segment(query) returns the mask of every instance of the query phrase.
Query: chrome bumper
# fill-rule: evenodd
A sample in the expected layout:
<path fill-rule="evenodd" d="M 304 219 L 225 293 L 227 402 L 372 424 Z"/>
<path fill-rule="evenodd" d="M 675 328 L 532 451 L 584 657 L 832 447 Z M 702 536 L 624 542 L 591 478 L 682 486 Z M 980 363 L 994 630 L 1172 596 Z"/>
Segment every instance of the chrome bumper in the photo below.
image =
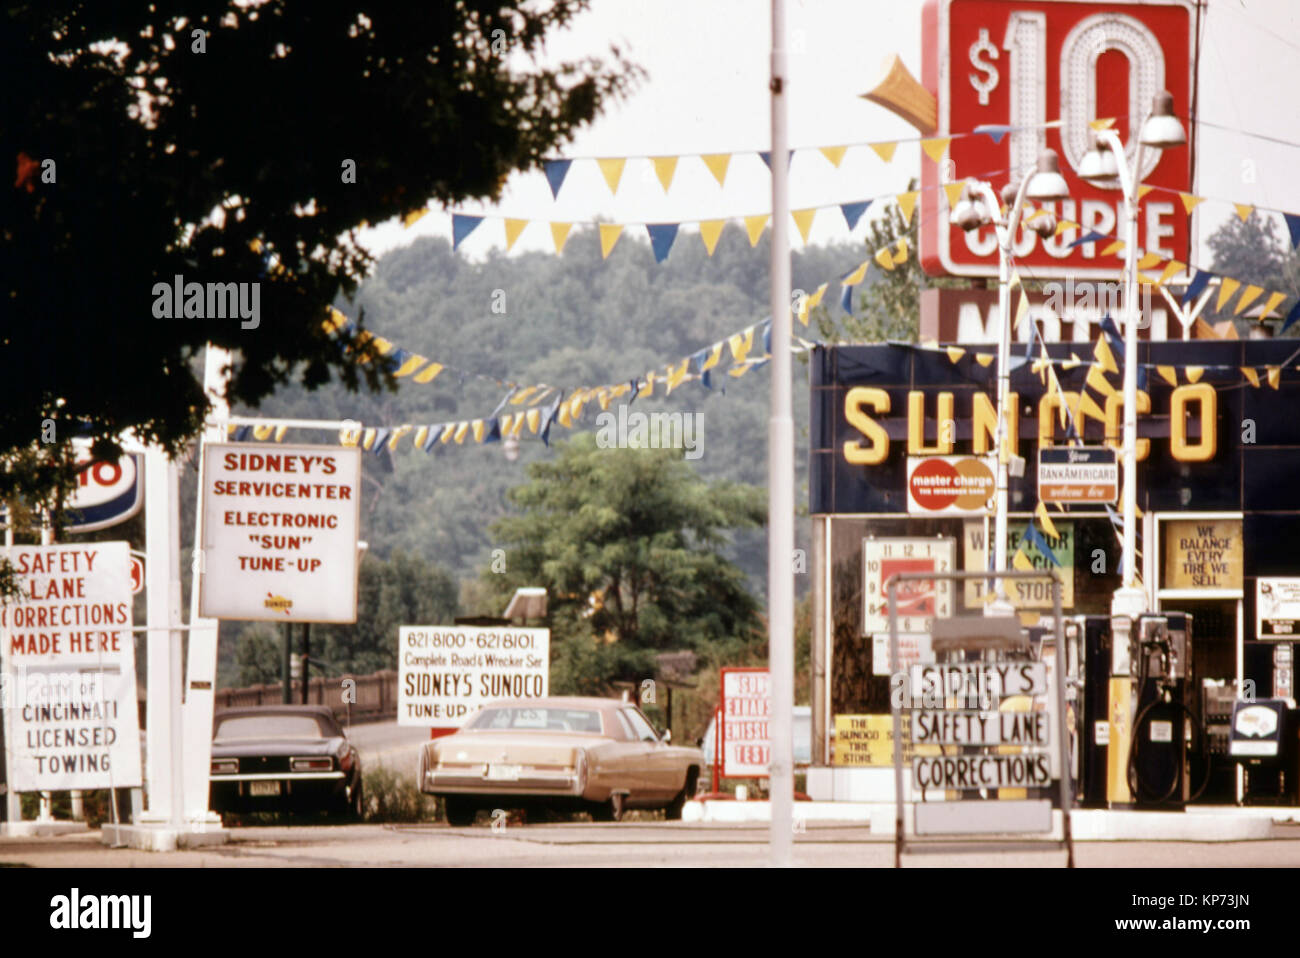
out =
<path fill-rule="evenodd" d="M 536 793 L 578 796 L 582 794 L 584 784 L 578 771 L 555 771 L 532 769 L 522 770 L 518 779 L 492 779 L 487 777 L 486 766 L 473 766 L 463 769 L 448 770 L 429 769 L 425 773 L 422 790 L 435 793 L 466 794 L 509 794 Z"/>

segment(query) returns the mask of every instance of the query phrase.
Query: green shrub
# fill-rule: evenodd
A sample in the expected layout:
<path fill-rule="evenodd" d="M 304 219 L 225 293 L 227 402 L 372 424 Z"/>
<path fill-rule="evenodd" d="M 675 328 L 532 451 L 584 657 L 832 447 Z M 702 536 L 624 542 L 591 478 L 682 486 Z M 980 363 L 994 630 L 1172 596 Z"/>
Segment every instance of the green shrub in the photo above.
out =
<path fill-rule="evenodd" d="M 386 765 L 378 765 L 364 772 L 365 820 L 371 822 L 424 822 L 436 820 L 439 811 L 434 797 L 426 795 L 419 790 L 413 776 L 398 771 Z"/>

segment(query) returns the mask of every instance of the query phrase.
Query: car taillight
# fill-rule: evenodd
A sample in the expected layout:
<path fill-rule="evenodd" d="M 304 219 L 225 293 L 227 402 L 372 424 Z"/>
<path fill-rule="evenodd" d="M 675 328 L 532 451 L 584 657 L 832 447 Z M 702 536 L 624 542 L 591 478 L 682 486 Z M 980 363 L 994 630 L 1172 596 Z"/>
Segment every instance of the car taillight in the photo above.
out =
<path fill-rule="evenodd" d="M 212 759 L 210 765 L 210 774 L 233 774 L 238 773 L 239 769 L 238 759 Z"/>
<path fill-rule="evenodd" d="M 342 771 L 350 771 L 353 763 L 352 753 L 348 752 L 345 752 L 340 760 L 340 766 Z"/>
<path fill-rule="evenodd" d="M 327 757 L 323 758 L 290 758 L 290 771 L 295 772 L 322 771 L 329 771 L 333 769 L 333 758 Z"/>

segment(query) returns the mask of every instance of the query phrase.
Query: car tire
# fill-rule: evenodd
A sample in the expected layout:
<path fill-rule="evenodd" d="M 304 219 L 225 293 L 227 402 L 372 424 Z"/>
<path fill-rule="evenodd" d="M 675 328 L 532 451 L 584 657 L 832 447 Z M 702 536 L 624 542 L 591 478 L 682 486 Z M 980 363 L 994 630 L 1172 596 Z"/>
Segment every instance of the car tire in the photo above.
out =
<path fill-rule="evenodd" d="M 624 815 L 624 795 L 614 795 L 606 801 L 595 803 L 591 808 L 590 813 L 594 822 L 620 822 Z"/>
<path fill-rule="evenodd" d="M 688 769 L 683 788 L 665 808 L 665 816 L 667 820 L 681 820 L 685 803 L 693 796 L 696 786 L 699 771 L 693 767 Z"/>
<path fill-rule="evenodd" d="M 354 789 L 350 809 L 350 817 L 357 822 L 364 821 L 365 811 L 364 795 L 362 782 L 359 777 Z"/>
<path fill-rule="evenodd" d="M 473 826 L 477 814 L 478 808 L 471 799 L 463 796 L 445 796 L 444 800 L 444 812 L 448 825 L 456 827 Z"/>

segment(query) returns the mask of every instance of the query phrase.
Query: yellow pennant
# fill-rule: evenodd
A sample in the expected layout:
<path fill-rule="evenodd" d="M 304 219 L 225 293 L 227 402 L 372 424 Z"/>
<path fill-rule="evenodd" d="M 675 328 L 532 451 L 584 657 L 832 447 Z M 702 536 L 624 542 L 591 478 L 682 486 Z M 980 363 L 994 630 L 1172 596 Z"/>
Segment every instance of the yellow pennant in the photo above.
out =
<path fill-rule="evenodd" d="M 895 247 L 893 261 L 895 265 L 900 265 L 905 262 L 908 256 L 909 248 L 908 240 L 904 237 L 899 239 Z"/>
<path fill-rule="evenodd" d="M 552 222 L 550 226 L 555 248 L 557 254 L 561 253 L 566 243 L 573 224 Z"/>
<path fill-rule="evenodd" d="M 367 428 L 364 431 L 361 443 L 363 449 L 369 451 L 372 447 L 376 438 L 377 430 L 373 428 Z"/>
<path fill-rule="evenodd" d="M 1016 570 L 1024 572 L 1034 571 L 1034 566 L 1030 560 L 1025 554 L 1022 547 L 1016 551 L 1013 558 L 1012 564 Z"/>
<path fill-rule="evenodd" d="M 404 227 L 408 228 L 431 211 L 427 208 L 426 208 L 407 213 L 403 219 Z"/>
<path fill-rule="evenodd" d="M 723 349 L 725 344 L 722 342 L 718 342 L 711 347 L 710 354 L 706 359 L 702 367 L 702 371 L 707 371 L 717 366 L 720 361 Z"/>
<path fill-rule="evenodd" d="M 528 220 L 508 218 L 504 220 L 504 226 L 507 252 L 509 252 L 513 247 L 524 229 L 528 224 Z"/>
<path fill-rule="evenodd" d="M 862 282 L 873 260 L 867 260 L 862 263 L 851 273 L 846 276 L 840 281 L 842 286 L 853 286 Z M 892 258 L 887 248 L 883 248 L 876 253 L 876 261 L 881 263 L 882 268 L 892 269 Z M 887 258 L 883 261 L 879 259 L 882 255 Z"/>
<path fill-rule="evenodd" d="M 897 146 L 897 142 L 870 143 L 869 145 L 877 154 L 883 162 L 888 163 L 892 161 Z"/>
<path fill-rule="evenodd" d="M 638 396 L 643 394 L 652 398 L 656 376 L 656 372 L 652 370 L 646 374 L 645 381 L 645 387 L 643 392 L 638 392 Z"/>
<path fill-rule="evenodd" d="M 1063 369 L 1068 370 L 1072 369 L 1080 365 L 1083 361 L 1072 351 L 1069 360 L 1063 361 L 1062 366 Z"/>
<path fill-rule="evenodd" d="M 1237 307 L 1234 309 L 1233 316 L 1240 315 L 1256 299 L 1263 293 L 1263 288 L 1252 284 L 1247 286 L 1239 298 Z"/>
<path fill-rule="evenodd" d="M 1029 316 L 1030 308 L 1027 294 L 1021 288 L 1017 310 L 1013 326 L 1013 331 L 1024 329 L 1024 325 Z"/>
<path fill-rule="evenodd" d="M 792 215 L 801 237 L 805 245 L 807 244 L 810 231 L 817 211 L 815 208 L 792 211 Z"/>
<path fill-rule="evenodd" d="M 946 348 L 946 352 L 951 363 L 956 364 L 966 352 L 962 347 L 951 346 Z"/>
<path fill-rule="evenodd" d="M 1080 410 L 1089 417 L 1096 420 L 1105 422 L 1105 415 L 1101 407 L 1092 398 L 1087 392 L 1081 392 L 1077 409 Z"/>
<path fill-rule="evenodd" d="M 755 246 L 761 236 L 769 218 L 767 214 L 751 216 L 743 218 L 751 245 L 751 248 Z"/>
<path fill-rule="evenodd" d="M 809 318 L 810 311 L 818 305 L 819 305 L 828 287 L 828 283 L 822 283 L 813 294 L 803 297 L 797 316 L 802 325 L 807 326 Z"/>
<path fill-rule="evenodd" d="M 514 423 L 514 414 L 508 414 L 501 415 L 499 422 L 500 432 L 503 437 L 508 436 Z M 418 440 L 416 445 L 419 445 Z"/>
<path fill-rule="evenodd" d="M 476 419 L 471 423 L 472 432 L 475 443 L 481 443 L 485 433 L 485 424 L 483 419 Z"/>
<path fill-rule="evenodd" d="M 950 208 L 955 208 L 959 202 L 965 183 L 962 181 L 944 184 L 943 189 L 947 199 Z"/>
<path fill-rule="evenodd" d="M 699 226 L 700 234 L 705 246 L 708 255 L 712 256 L 718 243 L 725 224 L 724 220 L 702 221 Z"/>
<path fill-rule="evenodd" d="M 819 150 L 835 168 L 838 168 L 847 150 L 847 146 L 834 146 L 832 147 L 823 147 Z"/>
<path fill-rule="evenodd" d="M 1280 384 L 1280 378 L 1281 366 L 1266 366 L 1266 373 L 1267 381 L 1271 388 L 1278 391 Z"/>
<path fill-rule="evenodd" d="M 394 428 L 388 443 L 389 449 L 395 451 L 399 440 L 411 432 L 413 427 L 409 425 L 403 425 Z"/>
<path fill-rule="evenodd" d="M 1137 196 L 1139 201 L 1145 198 L 1151 191 L 1153 187 L 1149 185 L 1142 185 L 1138 187 Z"/>
<path fill-rule="evenodd" d="M 940 162 L 951 141 L 952 137 L 933 137 L 935 138 L 921 139 L 921 145 L 922 149 L 931 160 L 936 163 Z"/>
<path fill-rule="evenodd" d="M 706 166 L 721 186 L 725 186 L 725 181 L 731 157 L 730 153 L 703 155 L 701 158 Z"/>
<path fill-rule="evenodd" d="M 462 444 L 471 427 L 469 421 L 465 421 L 457 424 L 453 437 L 453 441 L 457 444 Z"/>
<path fill-rule="evenodd" d="M 1089 126 L 1095 131 L 1100 131 L 1112 128 L 1116 122 L 1116 118 L 1112 117 L 1106 118 L 1098 118 L 1089 122 Z"/>
<path fill-rule="evenodd" d="M 1175 276 L 1183 272 L 1187 265 L 1176 260 L 1170 260 L 1164 269 L 1161 275 L 1156 281 L 1157 285 L 1163 285 Z"/>
<path fill-rule="evenodd" d="M 1084 384 L 1098 391 L 1107 397 L 1116 395 L 1116 389 L 1106 379 L 1101 367 L 1097 365 L 1091 365 Z"/>
<path fill-rule="evenodd" d="M 274 437 L 274 441 L 281 442 L 283 439 L 288 427 L 284 425 L 276 426 Z"/>
<path fill-rule="evenodd" d="M 1272 292 L 1262 309 L 1260 319 L 1266 318 L 1272 314 L 1276 307 L 1286 298 L 1286 294 L 1279 292 Z"/>
<path fill-rule="evenodd" d="M 1035 515 L 1039 520 L 1044 532 L 1052 539 L 1060 539 L 1059 534 L 1049 514 L 1046 506 L 1044 502 L 1040 501 L 1037 506 L 1035 511 Z"/>
<path fill-rule="evenodd" d="M 1164 262 L 1164 258 L 1158 254 L 1153 252 L 1148 252 L 1141 256 L 1137 263 L 1137 268 L 1141 270 L 1149 270 Z"/>
<path fill-rule="evenodd" d="M 328 312 L 328 316 L 323 325 L 327 332 L 335 332 L 346 323 L 346 316 L 336 309 L 331 307 Z"/>
<path fill-rule="evenodd" d="M 1079 224 L 1068 220 L 1059 220 L 1054 235 L 1058 237 L 1065 233 L 1079 228 Z"/>
<path fill-rule="evenodd" d="M 1107 256 L 1116 255 L 1123 251 L 1125 247 L 1125 242 L 1116 240 L 1108 244 L 1101 252 L 1101 256 Z"/>
<path fill-rule="evenodd" d="M 538 430 L 540 415 L 540 410 L 536 408 L 529 408 L 526 413 L 526 420 L 528 428 L 532 434 L 536 434 Z"/>
<path fill-rule="evenodd" d="M 514 427 L 511 434 L 516 437 L 520 436 L 526 423 L 526 419 L 525 414 L 521 413 L 516 416 Z"/>
<path fill-rule="evenodd" d="M 1239 367 L 1242 373 L 1254 388 L 1259 388 L 1260 384 L 1258 375 L 1255 369 L 1251 367 L 1244 366 Z"/>
<path fill-rule="evenodd" d="M 734 366 L 728 371 L 730 376 L 734 378 L 738 378 L 742 376 L 751 368 L 751 364 L 747 362 Z"/>
<path fill-rule="evenodd" d="M 259 424 L 254 427 L 253 432 L 254 437 L 259 440 L 267 440 L 272 434 L 274 427 L 268 424 Z"/>
<path fill-rule="evenodd" d="M 655 173 L 664 191 L 668 191 L 672 183 L 679 158 L 675 156 L 651 157 Z"/>
<path fill-rule="evenodd" d="M 1156 370 L 1160 377 L 1172 387 L 1178 387 L 1177 372 L 1175 367 L 1167 365 L 1157 365 Z"/>
<path fill-rule="evenodd" d="M 668 396 L 685 379 L 689 366 L 690 358 L 686 358 L 677 368 L 670 367 L 668 371 L 667 390 Z"/>
<path fill-rule="evenodd" d="M 597 398 L 602 410 L 607 410 L 611 399 L 609 391 L 604 387 L 602 387 L 597 390 Z"/>
<path fill-rule="evenodd" d="M 430 362 L 432 363 L 414 377 L 413 382 L 421 384 L 426 384 L 432 382 L 444 369 L 444 365 L 436 362 Z"/>
<path fill-rule="evenodd" d="M 402 378 L 413 373 L 428 361 L 426 357 L 417 355 L 413 355 L 394 372 L 394 378 Z"/>
<path fill-rule="evenodd" d="M 387 355 L 392 352 L 396 347 L 392 342 L 382 337 L 375 336 L 373 340 L 375 351 L 380 355 Z"/>
<path fill-rule="evenodd" d="M 602 224 L 598 225 L 600 239 L 602 258 L 607 258 L 619 239 L 624 228 L 622 224 Z"/>
<path fill-rule="evenodd" d="M 536 386 L 527 386 L 517 391 L 514 395 L 509 398 L 512 405 L 520 405 L 527 401 L 540 387 Z"/>
<path fill-rule="evenodd" d="M 875 253 L 873 260 L 883 269 L 887 271 L 891 271 L 895 268 L 894 265 L 892 252 L 889 247 L 883 247 Z M 845 281 L 842 285 L 852 285 Z"/>
<path fill-rule="evenodd" d="M 569 403 L 562 403 L 556 419 L 560 424 L 566 428 L 572 428 L 572 423 Z"/>
<path fill-rule="evenodd" d="M 752 327 L 741 333 L 733 334 L 728 341 L 734 361 L 738 363 L 743 363 L 753 344 L 754 329 Z"/>
<path fill-rule="evenodd" d="M 1196 206 L 1203 202 L 1204 198 L 1180 191 L 1179 195 L 1186 213 L 1189 214 L 1194 210 Z"/>
<path fill-rule="evenodd" d="M 995 358 L 993 354 L 977 353 L 972 353 L 975 360 L 983 367 L 987 368 L 992 363 Z"/>
<path fill-rule="evenodd" d="M 896 195 L 896 199 L 905 224 L 910 225 L 910 221 L 919 195 L 919 191 L 910 191 Z"/>
<path fill-rule="evenodd" d="M 1114 374 L 1118 373 L 1118 366 L 1107 342 L 1107 338 L 1104 333 L 1097 340 L 1094 350 L 1094 358 L 1101 363 L 1102 367 L 1106 373 Z"/>
<path fill-rule="evenodd" d="M 429 426 L 423 425 L 418 428 L 413 439 L 413 447 L 417 449 L 421 448 L 426 440 L 429 432 Z"/>
<path fill-rule="evenodd" d="M 1221 285 L 1216 304 L 1215 311 L 1221 311 L 1226 302 L 1229 301 L 1236 292 L 1241 287 L 1241 281 L 1225 276 L 1221 278 Z"/>
<path fill-rule="evenodd" d="M 597 158 L 597 164 L 612 194 L 616 194 L 626 163 L 626 158 Z"/>
<path fill-rule="evenodd" d="M 1202 366 L 1188 366 L 1183 369 L 1190 384 L 1196 384 L 1202 377 L 1204 370 Z"/>
<path fill-rule="evenodd" d="M 1067 416 L 1067 405 L 1061 389 L 1060 384 L 1053 367 L 1048 367 L 1047 371 L 1049 400 L 1055 396 L 1057 400 L 1058 417 L 1062 428 L 1066 427 L 1068 421 Z"/>
<path fill-rule="evenodd" d="M 1247 220 L 1255 208 L 1249 204 L 1234 204 L 1234 207 L 1239 217 L 1243 222 Z"/>
<path fill-rule="evenodd" d="M 455 430 L 455 424 L 447 423 L 442 426 L 442 430 L 440 436 L 440 440 L 441 444 L 447 444 L 451 442 L 454 436 Z"/>

